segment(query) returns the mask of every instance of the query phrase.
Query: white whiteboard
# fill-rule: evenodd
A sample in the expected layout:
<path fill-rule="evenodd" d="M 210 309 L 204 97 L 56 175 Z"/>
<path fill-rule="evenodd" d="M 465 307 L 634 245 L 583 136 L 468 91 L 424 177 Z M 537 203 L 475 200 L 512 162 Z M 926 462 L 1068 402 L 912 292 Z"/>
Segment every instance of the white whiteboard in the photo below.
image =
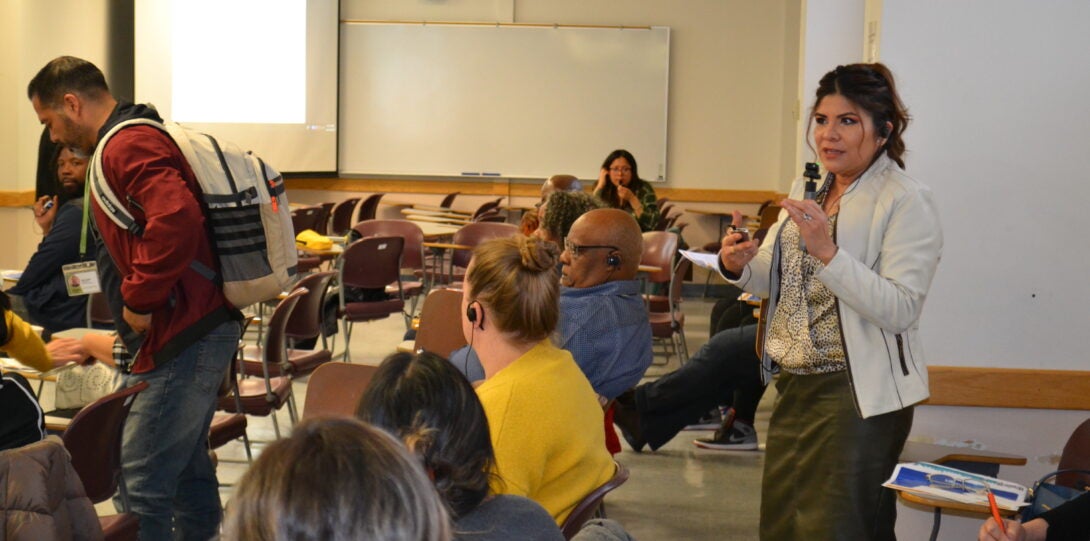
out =
<path fill-rule="evenodd" d="M 507 178 L 543 178 L 561 172 L 594 179 L 604 157 L 615 148 L 626 148 L 636 156 L 642 179 L 665 180 L 669 65 L 669 28 L 642 29 L 341 23 L 339 168 L 341 173 L 440 176 L 501 176 Z"/>

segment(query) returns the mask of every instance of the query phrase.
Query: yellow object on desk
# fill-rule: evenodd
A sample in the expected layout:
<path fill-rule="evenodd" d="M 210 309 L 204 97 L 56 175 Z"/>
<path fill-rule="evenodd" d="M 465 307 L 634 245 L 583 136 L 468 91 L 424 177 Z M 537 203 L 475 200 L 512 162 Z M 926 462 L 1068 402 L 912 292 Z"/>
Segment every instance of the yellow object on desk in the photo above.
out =
<path fill-rule="evenodd" d="M 315 230 L 307 229 L 296 235 L 296 246 L 300 248 L 305 248 L 314 251 L 324 251 L 331 250 L 333 246 L 333 241 L 328 237 L 318 234 Z"/>

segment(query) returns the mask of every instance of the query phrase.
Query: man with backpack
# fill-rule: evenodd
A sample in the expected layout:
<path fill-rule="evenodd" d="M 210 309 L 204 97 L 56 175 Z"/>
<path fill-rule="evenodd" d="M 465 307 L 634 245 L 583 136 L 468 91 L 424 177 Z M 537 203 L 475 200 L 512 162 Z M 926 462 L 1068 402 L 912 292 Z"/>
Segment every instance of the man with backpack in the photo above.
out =
<path fill-rule="evenodd" d="M 122 339 L 133 358 L 126 384 L 146 381 L 151 385 L 136 398 L 125 426 L 122 448 L 123 473 L 132 509 L 139 517 L 141 539 L 209 539 L 216 535 L 221 516 L 217 478 L 207 450 L 208 427 L 216 405 L 218 388 L 236 349 L 240 333 L 239 312 L 226 299 L 219 282 L 199 269 L 218 269 L 195 174 L 170 136 L 153 126 L 135 125 L 117 132 L 106 144 L 98 145 L 104 134 L 120 122 L 137 117 L 162 121 L 152 107 L 118 101 L 111 95 L 101 71 L 91 63 L 74 57 L 57 57 L 40 70 L 28 85 L 28 95 L 40 121 L 49 129 L 52 140 L 101 159 L 103 179 L 133 217 L 136 227 L 124 229 L 111 220 L 97 198 L 84 198 L 91 206 L 99 276 Z"/>

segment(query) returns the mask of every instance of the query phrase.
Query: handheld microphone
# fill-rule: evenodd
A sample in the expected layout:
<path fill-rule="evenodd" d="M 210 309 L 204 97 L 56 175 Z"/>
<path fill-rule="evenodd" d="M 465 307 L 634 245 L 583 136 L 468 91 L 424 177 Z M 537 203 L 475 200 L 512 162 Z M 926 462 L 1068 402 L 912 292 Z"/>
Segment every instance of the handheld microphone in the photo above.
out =
<path fill-rule="evenodd" d="M 816 180 L 820 178 L 819 168 L 819 164 L 815 162 L 806 162 L 803 176 L 807 179 L 804 184 L 804 200 L 815 200 L 817 191 Z M 805 242 L 800 233 L 799 244 L 800 250 L 805 253 L 806 249 Z"/>
<path fill-rule="evenodd" d="M 804 199 L 809 200 L 815 200 L 817 191 L 816 180 L 820 178 L 819 168 L 819 164 L 815 162 L 806 162 L 803 176 L 807 178 L 804 187 Z"/>

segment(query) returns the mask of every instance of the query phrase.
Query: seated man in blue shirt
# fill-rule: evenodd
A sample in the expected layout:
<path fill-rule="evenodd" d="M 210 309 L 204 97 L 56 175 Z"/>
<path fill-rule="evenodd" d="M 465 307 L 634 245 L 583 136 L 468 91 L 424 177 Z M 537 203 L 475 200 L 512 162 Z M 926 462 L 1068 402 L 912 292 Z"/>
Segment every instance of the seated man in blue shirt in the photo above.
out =
<path fill-rule="evenodd" d="M 558 331 L 553 340 L 560 347 L 569 351 L 590 382 L 603 404 L 638 383 L 652 359 L 651 331 L 646 308 L 640 294 L 640 283 L 636 278 L 643 245 L 642 234 L 636 221 L 626 212 L 616 209 L 597 209 L 586 213 L 574 222 L 564 241 L 561 274 L 560 318 Z M 452 354 L 451 361 L 473 381 L 484 379 L 475 355 L 466 356 L 468 347 Z"/>
<path fill-rule="evenodd" d="M 42 229 L 44 236 L 18 282 L 7 292 L 22 299 L 14 299 L 17 308 L 25 309 L 31 323 L 42 326 L 45 330 L 45 337 L 62 330 L 86 326 L 87 295 L 69 296 L 62 269 L 63 265 L 84 261 L 93 261 L 95 254 L 94 244 L 89 236 L 84 257 L 80 253 L 81 226 L 83 215 L 83 196 L 87 165 L 87 159 L 74 153 L 67 147 L 60 149 L 56 165 L 57 178 L 62 198 L 44 196 L 35 203 L 35 218 Z"/>

